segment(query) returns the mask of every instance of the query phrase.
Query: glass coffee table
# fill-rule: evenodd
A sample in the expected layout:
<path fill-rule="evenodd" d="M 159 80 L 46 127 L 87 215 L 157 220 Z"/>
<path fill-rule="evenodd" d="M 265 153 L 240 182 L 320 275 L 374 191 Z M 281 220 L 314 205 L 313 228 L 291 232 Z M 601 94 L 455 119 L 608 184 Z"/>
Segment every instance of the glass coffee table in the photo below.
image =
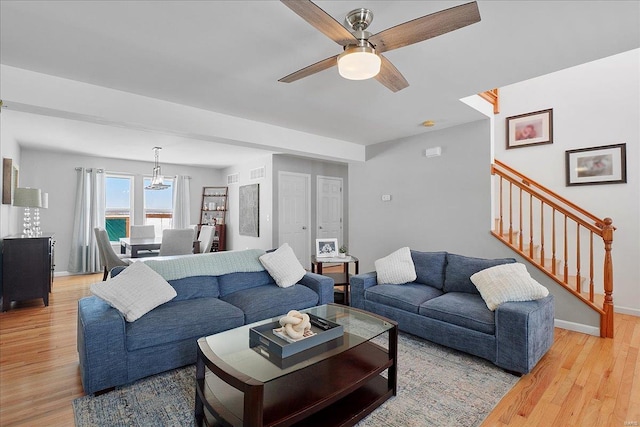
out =
<path fill-rule="evenodd" d="M 395 394 L 397 385 L 397 324 L 389 319 L 357 309 L 335 304 L 300 310 L 342 325 L 344 329 L 343 338 L 338 340 L 338 344 L 313 353 L 290 366 L 281 367 L 250 346 L 249 328 L 279 320 L 280 316 L 199 339 L 196 369 L 196 394 L 195 413 L 196 425 L 261 427 L 266 426 L 330 426 L 353 425 Z M 388 338 L 387 348 L 371 340 L 386 333 Z"/>

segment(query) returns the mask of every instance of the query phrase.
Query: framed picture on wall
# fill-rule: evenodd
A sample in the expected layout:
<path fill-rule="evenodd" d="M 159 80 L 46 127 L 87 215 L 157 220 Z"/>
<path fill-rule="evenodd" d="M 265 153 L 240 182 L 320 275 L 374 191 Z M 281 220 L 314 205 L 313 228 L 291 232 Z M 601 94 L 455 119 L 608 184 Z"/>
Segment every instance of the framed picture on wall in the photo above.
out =
<path fill-rule="evenodd" d="M 565 152 L 566 175 L 566 186 L 627 183 L 626 172 L 626 143 L 570 150 Z"/>
<path fill-rule="evenodd" d="M 534 145 L 553 144 L 553 109 L 548 109 L 505 118 L 506 119 L 507 137 L 506 149 L 517 148 Z"/>
<path fill-rule="evenodd" d="M 338 243 L 337 238 L 323 238 L 319 239 L 316 239 L 316 258 L 329 257 L 334 257 L 338 255 Z"/>

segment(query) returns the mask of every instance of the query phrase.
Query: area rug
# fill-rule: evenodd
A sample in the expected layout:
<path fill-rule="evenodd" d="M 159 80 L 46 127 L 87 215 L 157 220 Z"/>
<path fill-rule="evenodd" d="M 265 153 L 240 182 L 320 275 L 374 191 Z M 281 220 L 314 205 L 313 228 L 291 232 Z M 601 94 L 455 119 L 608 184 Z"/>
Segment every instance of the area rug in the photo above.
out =
<path fill-rule="evenodd" d="M 487 361 L 406 334 L 400 333 L 398 345 L 398 394 L 359 423 L 357 427 L 390 426 L 404 427 L 437 426 L 478 426 L 507 392 L 515 385 L 519 378 L 504 371 Z M 87 396 L 73 400 L 76 427 L 123 426 L 132 427 L 163 426 L 187 427 L 194 425 L 193 414 L 195 391 L 195 369 L 193 365 L 147 378 L 96 397 Z M 384 339 L 379 342 L 384 345 Z"/>

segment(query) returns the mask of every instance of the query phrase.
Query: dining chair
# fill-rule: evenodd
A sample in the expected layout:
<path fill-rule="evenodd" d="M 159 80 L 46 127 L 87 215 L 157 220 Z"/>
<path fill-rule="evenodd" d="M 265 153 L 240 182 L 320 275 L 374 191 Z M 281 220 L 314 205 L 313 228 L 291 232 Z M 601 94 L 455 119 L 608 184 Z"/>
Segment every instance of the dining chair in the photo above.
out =
<path fill-rule="evenodd" d="M 204 225 L 201 227 L 200 234 L 198 239 L 200 242 L 200 253 L 207 253 L 211 251 L 212 244 L 214 239 L 215 231 L 215 227 L 208 225 Z"/>
<path fill-rule="evenodd" d="M 185 229 L 167 229 L 163 230 L 162 242 L 160 248 L 159 256 L 180 255 L 189 254 L 193 253 L 194 232 L 190 227 Z"/>
<path fill-rule="evenodd" d="M 155 238 L 155 225 L 130 225 L 130 235 L 129 237 L 133 239 L 138 238 Z"/>
<path fill-rule="evenodd" d="M 96 237 L 96 242 L 98 247 L 101 264 L 104 268 L 103 281 L 105 281 L 111 269 L 118 266 L 127 266 L 131 263 L 131 258 L 127 258 L 119 255 L 115 252 L 109 240 L 106 230 L 102 228 L 94 228 L 94 232 Z"/>

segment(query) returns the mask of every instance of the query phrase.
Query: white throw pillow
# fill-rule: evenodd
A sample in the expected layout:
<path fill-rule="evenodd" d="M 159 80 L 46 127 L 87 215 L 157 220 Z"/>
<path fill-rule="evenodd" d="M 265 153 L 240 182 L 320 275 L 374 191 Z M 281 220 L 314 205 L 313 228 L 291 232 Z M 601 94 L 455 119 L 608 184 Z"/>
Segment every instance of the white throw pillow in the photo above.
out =
<path fill-rule="evenodd" d="M 259 257 L 260 261 L 279 287 L 285 288 L 296 284 L 306 273 L 305 269 L 301 265 L 290 246 L 286 242 L 273 252 L 267 253 Z"/>
<path fill-rule="evenodd" d="M 116 276 L 107 281 L 91 284 L 91 292 L 95 295 L 106 301 L 113 307 L 120 311 L 128 322 L 133 322 L 156 307 L 171 300 L 177 295 L 175 289 L 160 275 L 143 262 L 134 262 Z"/>
<path fill-rule="evenodd" d="M 524 264 L 520 263 L 511 263 L 491 267 L 473 274 L 470 278 L 480 293 L 488 308 L 493 312 L 501 303 L 512 301 L 530 301 L 546 297 L 549 293 L 548 289 L 543 286 L 533 279 L 528 272 Z"/>
<path fill-rule="evenodd" d="M 377 275 L 377 282 L 380 284 L 402 284 L 412 282 L 416 280 L 417 276 L 409 247 L 404 247 L 383 258 L 376 260 L 374 264 Z"/>

